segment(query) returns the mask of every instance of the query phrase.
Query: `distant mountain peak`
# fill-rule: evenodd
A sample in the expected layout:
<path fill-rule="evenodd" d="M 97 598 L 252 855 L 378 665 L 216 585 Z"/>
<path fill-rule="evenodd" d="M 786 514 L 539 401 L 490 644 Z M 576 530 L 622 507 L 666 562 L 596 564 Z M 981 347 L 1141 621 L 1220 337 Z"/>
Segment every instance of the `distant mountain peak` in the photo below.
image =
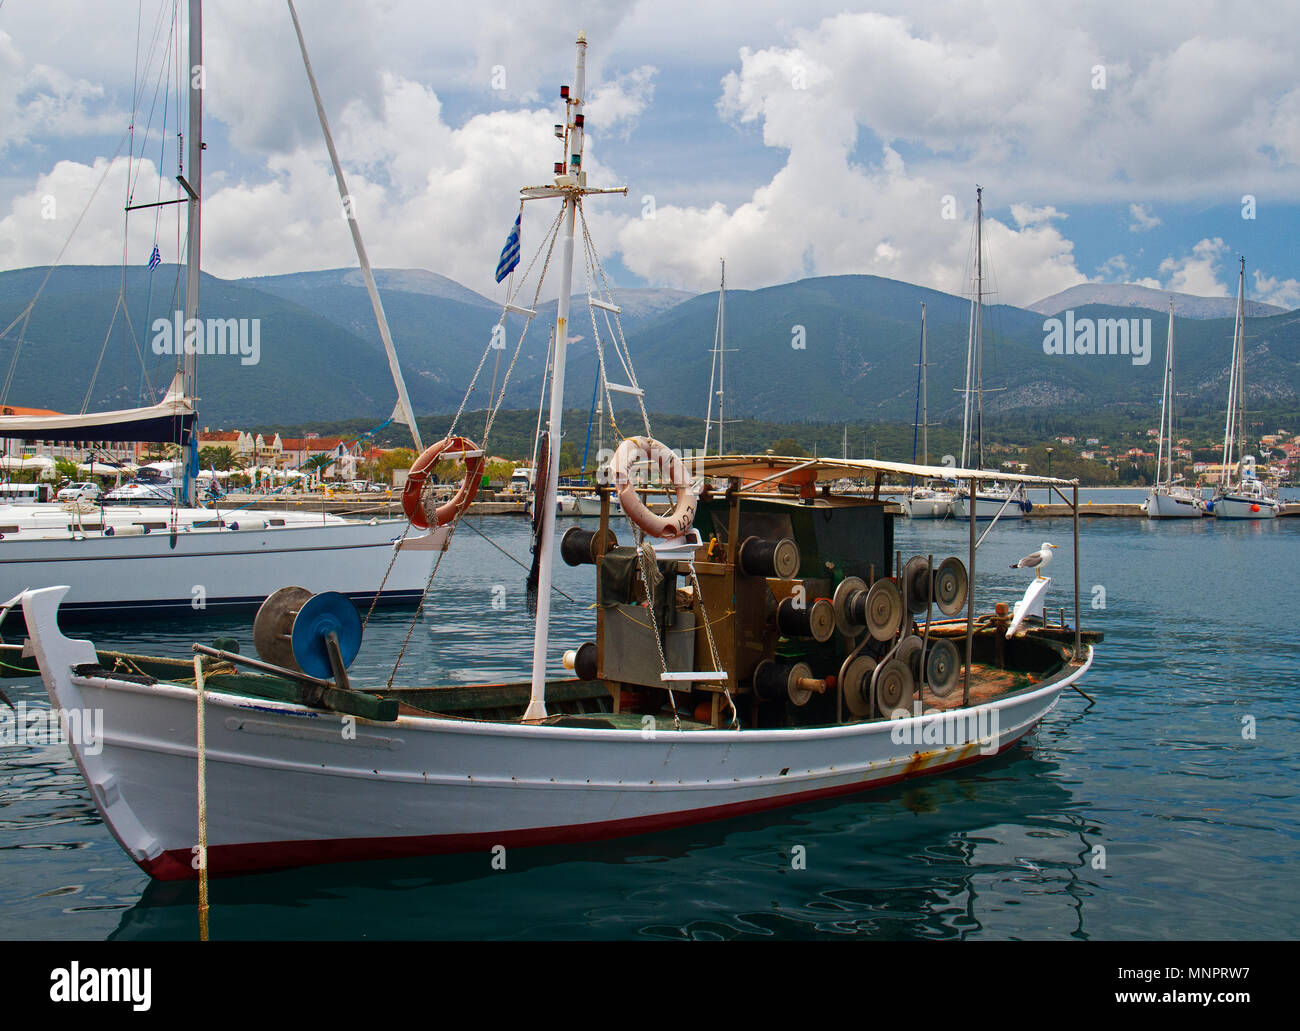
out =
<path fill-rule="evenodd" d="M 1205 319 L 1232 317 L 1236 309 L 1236 297 L 1206 297 L 1157 289 L 1133 284 L 1101 283 L 1084 283 L 1050 296 L 1027 306 L 1029 310 L 1046 315 L 1054 315 L 1067 309 L 1096 304 L 1114 307 L 1148 309 L 1163 312 L 1167 311 L 1170 298 L 1174 303 L 1174 314 L 1180 318 Z M 1246 314 L 1254 318 L 1284 313 L 1286 309 L 1247 298 Z"/>

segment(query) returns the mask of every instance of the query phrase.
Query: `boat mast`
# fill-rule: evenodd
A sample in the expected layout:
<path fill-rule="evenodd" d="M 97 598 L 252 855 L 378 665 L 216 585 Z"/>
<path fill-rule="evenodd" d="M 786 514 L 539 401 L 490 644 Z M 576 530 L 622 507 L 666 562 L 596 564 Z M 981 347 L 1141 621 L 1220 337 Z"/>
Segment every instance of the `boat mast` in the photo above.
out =
<path fill-rule="evenodd" d="M 1242 342 L 1242 325 L 1244 318 L 1243 290 L 1244 286 L 1244 256 L 1240 265 L 1238 299 L 1234 327 L 1233 345 L 1229 381 L 1229 394 L 1225 425 L 1225 436 L 1221 462 L 1220 485 L 1222 490 L 1230 486 L 1228 479 L 1228 468 L 1233 462 L 1233 451 L 1238 429 L 1237 425 L 1240 405 L 1240 377 L 1241 367 L 1240 350 Z"/>
<path fill-rule="evenodd" d="M 366 287 L 378 325 L 397 395 L 397 405 L 392 415 L 401 418 L 411 432 L 417 454 L 423 451 L 423 446 L 386 317 L 344 177 L 307 51 L 304 38 L 292 0 L 287 1 L 316 108 L 335 175 L 338 190 L 351 233 Z"/>
<path fill-rule="evenodd" d="M 921 308 L 922 320 L 921 347 L 921 425 L 923 464 L 928 465 L 928 402 L 927 393 L 928 389 L 927 362 L 926 306 L 923 301 Z"/>
<path fill-rule="evenodd" d="M 205 79 L 202 61 L 202 0 L 189 0 L 188 147 L 188 175 L 178 175 L 178 180 L 187 194 L 186 284 L 184 306 L 183 337 L 188 337 L 198 313 L 200 286 L 201 220 L 202 110 L 202 91 Z M 198 346 L 183 348 L 182 375 L 183 396 L 191 399 L 197 397 L 196 361 Z M 183 477 L 182 504 L 189 507 L 194 502 L 195 472 L 187 454 L 182 454 Z M 187 449 L 192 452 L 197 426 L 191 426 L 191 439 Z"/>
<path fill-rule="evenodd" d="M 709 395 L 706 407 L 706 425 L 704 441 L 704 454 L 708 455 L 708 443 L 710 430 L 713 422 L 712 415 L 715 375 L 718 387 L 716 394 L 718 401 L 718 454 L 723 454 L 724 359 L 725 313 L 725 259 L 720 259 L 721 267 L 721 278 L 710 381 Z"/>
<path fill-rule="evenodd" d="M 982 429 L 982 267 L 982 188 L 977 185 L 976 252 L 976 291 L 974 352 L 976 361 L 977 379 L 976 391 L 977 401 L 976 432 L 979 468 L 984 469 L 984 459 Z"/>
<path fill-rule="evenodd" d="M 1171 459 L 1168 475 L 1165 475 L 1165 463 L 1166 421 L 1170 423 L 1169 438 L 1169 451 L 1170 457 L 1172 452 L 1172 420 L 1170 398 L 1170 385 L 1172 370 L 1173 326 L 1173 302 L 1171 298 L 1169 305 L 1169 320 L 1167 332 L 1166 358 L 1162 388 L 1162 399 L 1156 468 L 1157 480 L 1156 487 L 1168 486 L 1172 478 Z"/>
<path fill-rule="evenodd" d="M 1245 401 L 1244 380 L 1245 358 L 1245 330 L 1244 257 L 1240 258 L 1237 322 L 1238 327 L 1236 347 L 1237 357 L 1236 392 L 1237 398 L 1236 419 L 1237 441 L 1237 461 L 1244 464 L 1246 435 L 1245 426 Z M 1244 468 L 1239 474 L 1239 480 L 1243 478 Z"/>
<path fill-rule="evenodd" d="M 551 596 L 558 475 L 569 312 L 572 281 L 576 209 L 586 191 L 582 159 L 585 120 L 582 111 L 585 89 L 586 35 L 579 31 L 576 43 L 576 66 L 572 89 L 561 89 L 566 102 L 565 135 L 566 164 L 558 165 L 555 187 L 524 191 L 526 196 L 560 196 L 564 206 L 562 214 L 560 277 L 554 340 L 548 429 L 550 442 L 545 490 L 538 502 L 542 505 L 538 571 L 538 589 L 530 700 L 524 715 L 525 721 L 545 718 L 546 659 Z"/>

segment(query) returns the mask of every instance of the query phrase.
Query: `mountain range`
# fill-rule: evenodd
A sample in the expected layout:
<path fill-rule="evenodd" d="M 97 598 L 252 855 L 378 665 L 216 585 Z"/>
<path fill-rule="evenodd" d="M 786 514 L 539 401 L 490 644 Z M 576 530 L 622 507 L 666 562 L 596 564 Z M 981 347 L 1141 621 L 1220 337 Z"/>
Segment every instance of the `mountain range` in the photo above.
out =
<path fill-rule="evenodd" d="M 729 290 L 726 299 L 726 416 L 784 421 L 911 422 L 916 408 L 921 304 L 926 305 L 930 421 L 961 417 L 970 308 L 968 299 L 885 278 L 857 275 L 813 278 L 756 290 Z M 322 423 L 355 417 L 386 419 L 395 397 L 367 293 L 356 269 L 231 280 L 203 276 L 202 315 L 261 319 L 260 361 L 254 366 L 220 354 L 199 359 L 200 423 L 215 428 Z M 1024 308 L 999 305 L 984 308 L 984 407 L 991 415 L 1025 410 L 1063 414 L 1114 409 L 1159 411 L 1169 294 L 1140 287 L 1105 288 L 1091 283 Z M 153 320 L 169 317 L 181 288 L 178 268 L 67 266 L 54 271 L 26 321 L 21 317 L 0 341 L 4 403 L 71 411 L 129 407 L 156 399 L 176 361 L 151 349 Z M 458 409 L 498 321 L 499 302 L 425 270 L 378 270 L 376 277 L 415 409 L 422 415 Z M 648 410 L 701 417 L 707 402 L 719 295 L 656 289 L 616 290 L 629 349 Z M 1184 411 L 1212 411 L 1225 405 L 1233 323 L 1230 299 L 1176 297 L 1177 385 Z M 1246 392 L 1250 408 L 1300 407 L 1300 314 L 1262 306 L 1247 322 Z M 1150 319 L 1151 353 L 1142 365 L 1125 356 L 1045 354 L 1046 322 L 1064 306 L 1075 319 Z M 506 407 L 537 410 L 555 303 L 540 304 L 509 382 Z M 585 411 L 591 405 L 597 368 L 585 294 L 573 300 L 565 405 Z M 509 316 L 504 350 L 489 351 L 467 408 L 482 409 L 510 366 L 524 319 Z M 0 328 L 19 317 L 38 290 L 47 269 L 0 271 Z M 633 399 L 621 394 L 616 413 L 621 430 L 634 429 L 639 419 Z M 608 351 L 612 382 L 627 378 Z"/>

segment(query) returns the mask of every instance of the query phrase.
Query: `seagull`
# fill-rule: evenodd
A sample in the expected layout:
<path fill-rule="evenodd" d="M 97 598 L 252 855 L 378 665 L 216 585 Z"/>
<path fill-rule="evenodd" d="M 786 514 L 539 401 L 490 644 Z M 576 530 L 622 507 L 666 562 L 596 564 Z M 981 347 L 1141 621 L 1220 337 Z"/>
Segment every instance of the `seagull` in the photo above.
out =
<path fill-rule="evenodd" d="M 1011 569 L 1024 568 L 1031 568 L 1036 569 L 1038 578 L 1044 578 L 1042 571 L 1052 559 L 1052 551 L 1059 546 L 1044 541 L 1041 549 L 1019 560 L 1019 562 L 1011 565 Z"/>

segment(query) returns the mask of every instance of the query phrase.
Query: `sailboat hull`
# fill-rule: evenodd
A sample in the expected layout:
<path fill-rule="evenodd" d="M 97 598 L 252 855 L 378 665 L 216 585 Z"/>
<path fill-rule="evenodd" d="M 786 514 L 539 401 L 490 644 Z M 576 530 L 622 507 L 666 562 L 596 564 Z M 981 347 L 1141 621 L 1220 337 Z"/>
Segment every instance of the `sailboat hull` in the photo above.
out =
<path fill-rule="evenodd" d="M 999 517 L 999 521 L 1011 519 L 1023 519 L 1025 514 L 1021 504 L 1013 499 L 1008 505 L 1005 497 L 989 496 L 977 494 L 975 511 L 977 520 L 992 520 L 995 516 Z M 967 496 L 959 496 L 953 499 L 951 506 L 951 513 L 954 518 L 965 520 L 969 519 L 969 505 Z"/>
<path fill-rule="evenodd" d="M 286 583 L 314 590 L 334 590 L 367 603 L 382 585 L 381 603 L 417 602 L 426 584 L 432 558 L 428 551 L 400 551 L 385 581 L 385 572 L 393 558 L 392 543 L 406 524 L 395 521 L 346 523 L 299 527 L 253 528 L 255 513 L 245 513 L 247 529 L 173 533 L 160 530 L 137 536 L 86 534 L 80 539 L 24 539 L 10 536 L 0 542 L 0 601 L 27 589 L 63 584 L 72 586 L 62 610 L 71 617 L 181 612 L 193 615 L 254 607 Z"/>
<path fill-rule="evenodd" d="M 929 497 L 904 497 L 899 501 L 906 514 L 913 519 L 944 519 L 951 515 L 952 497 L 947 495 L 937 495 Z"/>
<path fill-rule="evenodd" d="M 614 730 L 401 716 L 392 724 L 355 719 L 350 735 L 339 715 L 212 691 L 205 696 L 208 871 L 218 875 L 320 863 L 479 850 L 613 837 L 695 823 L 856 792 L 960 767 L 1009 749 L 1053 710 L 1063 689 L 1084 673 L 1092 661 L 1091 647 L 1085 660 L 1047 681 L 964 712 L 973 729 L 982 710 L 985 731 L 927 738 L 925 730 L 953 713 L 836 726 L 777 730 Z M 72 742 L 73 753 L 101 815 L 122 848 L 150 875 L 161 880 L 194 878 L 197 831 L 195 692 L 182 686 L 78 675 L 73 667 L 96 660 L 92 644 L 63 637 L 57 626 L 58 590 L 25 593 L 23 603 L 41 673 L 54 708 L 102 710 L 104 732 L 94 747 Z"/>
<path fill-rule="evenodd" d="M 1243 520 L 1248 519 L 1276 519 L 1280 512 L 1280 503 L 1272 499 L 1225 495 L 1215 499 L 1213 505 L 1214 518 Z"/>
<path fill-rule="evenodd" d="M 1152 491 L 1147 498 L 1145 507 L 1149 518 L 1158 519 L 1199 518 L 1206 514 L 1206 506 L 1204 500 L 1189 494 L 1184 496 L 1162 492 Z"/>

